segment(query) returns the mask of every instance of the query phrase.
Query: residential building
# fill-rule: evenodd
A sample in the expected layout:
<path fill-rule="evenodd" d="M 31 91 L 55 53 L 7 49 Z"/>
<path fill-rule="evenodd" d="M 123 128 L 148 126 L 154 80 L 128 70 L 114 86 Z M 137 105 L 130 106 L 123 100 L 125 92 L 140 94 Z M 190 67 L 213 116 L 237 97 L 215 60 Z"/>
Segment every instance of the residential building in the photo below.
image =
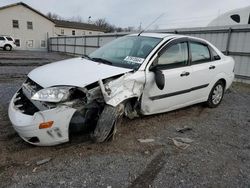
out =
<path fill-rule="evenodd" d="M 82 23 L 51 19 L 42 13 L 26 4 L 22 2 L 11 4 L 6 6 L 0 7 L 0 35 L 9 35 L 13 37 L 16 41 L 17 49 L 24 50 L 32 50 L 47 51 L 47 42 L 49 37 L 60 36 L 82 35 L 99 34 L 104 33 L 103 29 L 101 29 L 94 25 Z"/>
<path fill-rule="evenodd" d="M 93 34 L 95 35 L 104 33 L 104 30 L 101 29 L 95 25 L 91 24 L 76 22 L 61 20 L 53 20 L 55 24 L 55 31 L 56 35 L 60 36 L 64 36 L 64 35 L 68 36 L 72 35 L 73 36 L 89 35 Z"/>

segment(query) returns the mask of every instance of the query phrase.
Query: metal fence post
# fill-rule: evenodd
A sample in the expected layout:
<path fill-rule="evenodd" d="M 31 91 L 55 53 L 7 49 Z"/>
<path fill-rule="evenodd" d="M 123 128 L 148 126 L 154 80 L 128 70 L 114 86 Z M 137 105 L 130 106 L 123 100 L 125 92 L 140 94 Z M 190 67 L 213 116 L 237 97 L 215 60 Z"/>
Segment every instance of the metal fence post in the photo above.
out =
<path fill-rule="evenodd" d="M 59 47 L 58 36 L 57 39 L 57 52 L 59 52 Z"/>
<path fill-rule="evenodd" d="M 99 42 L 100 38 L 98 33 L 97 42 L 97 48 L 101 47 L 100 46 L 100 40 Z"/>
<path fill-rule="evenodd" d="M 77 54 L 75 53 L 76 51 L 76 37 L 74 37 L 74 54 Z"/>
<path fill-rule="evenodd" d="M 229 55 L 229 48 L 231 37 L 232 30 L 231 26 L 228 30 L 228 34 L 226 46 L 225 54 L 228 55 Z"/>
<path fill-rule="evenodd" d="M 86 36 L 84 36 L 84 55 L 86 55 Z"/>
<path fill-rule="evenodd" d="M 64 52 L 66 52 L 66 35 L 64 38 Z"/>
<path fill-rule="evenodd" d="M 81 44 L 82 48 L 81 54 L 82 53 L 81 55 L 84 55 L 84 35 L 82 38 L 82 46 Z"/>

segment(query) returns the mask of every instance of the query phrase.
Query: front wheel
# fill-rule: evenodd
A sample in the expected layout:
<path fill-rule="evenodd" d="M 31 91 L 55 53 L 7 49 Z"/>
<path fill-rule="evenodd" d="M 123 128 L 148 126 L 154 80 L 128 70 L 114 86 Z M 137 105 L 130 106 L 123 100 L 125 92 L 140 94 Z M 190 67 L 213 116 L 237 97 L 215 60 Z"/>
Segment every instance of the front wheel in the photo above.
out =
<path fill-rule="evenodd" d="M 12 46 L 10 45 L 5 45 L 4 48 L 4 50 L 9 51 L 13 50 L 12 49 Z"/>
<path fill-rule="evenodd" d="M 115 133 L 116 129 L 116 124 L 121 116 L 121 110 L 119 106 L 118 107 L 114 107 L 107 105 L 106 105 L 103 110 L 100 116 L 96 125 L 95 129 L 91 135 L 92 140 L 99 143 L 107 141 L 111 139 Z"/>
<path fill-rule="evenodd" d="M 225 84 L 221 81 L 218 81 L 213 87 L 209 95 L 209 97 L 207 103 L 208 107 L 213 108 L 217 107 L 221 102 L 224 95 Z"/>

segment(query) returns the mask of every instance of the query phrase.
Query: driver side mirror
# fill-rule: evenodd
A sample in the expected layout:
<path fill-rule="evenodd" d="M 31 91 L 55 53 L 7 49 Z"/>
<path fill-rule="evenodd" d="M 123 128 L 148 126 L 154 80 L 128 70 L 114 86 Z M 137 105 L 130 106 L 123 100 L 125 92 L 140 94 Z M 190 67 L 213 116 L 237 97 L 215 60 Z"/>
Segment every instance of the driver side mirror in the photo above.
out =
<path fill-rule="evenodd" d="M 165 77 L 161 70 L 159 69 L 159 65 L 156 64 L 155 66 L 154 63 L 152 67 L 150 67 L 150 71 L 154 72 L 155 76 L 155 81 L 157 86 L 160 90 L 164 90 L 163 89 L 165 85 Z M 158 61 L 158 58 L 157 59 Z"/>

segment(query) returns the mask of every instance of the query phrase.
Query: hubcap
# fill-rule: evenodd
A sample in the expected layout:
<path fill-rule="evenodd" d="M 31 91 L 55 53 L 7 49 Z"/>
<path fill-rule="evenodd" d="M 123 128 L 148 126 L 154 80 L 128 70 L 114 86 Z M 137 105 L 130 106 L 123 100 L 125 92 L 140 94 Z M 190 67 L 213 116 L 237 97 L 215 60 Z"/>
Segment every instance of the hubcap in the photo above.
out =
<path fill-rule="evenodd" d="M 8 50 L 10 50 L 10 46 L 6 46 L 6 50 L 10 51 Z"/>
<path fill-rule="evenodd" d="M 219 84 L 219 85 L 216 86 L 213 91 L 212 98 L 213 103 L 216 105 L 221 101 L 223 94 L 223 86 Z"/>

